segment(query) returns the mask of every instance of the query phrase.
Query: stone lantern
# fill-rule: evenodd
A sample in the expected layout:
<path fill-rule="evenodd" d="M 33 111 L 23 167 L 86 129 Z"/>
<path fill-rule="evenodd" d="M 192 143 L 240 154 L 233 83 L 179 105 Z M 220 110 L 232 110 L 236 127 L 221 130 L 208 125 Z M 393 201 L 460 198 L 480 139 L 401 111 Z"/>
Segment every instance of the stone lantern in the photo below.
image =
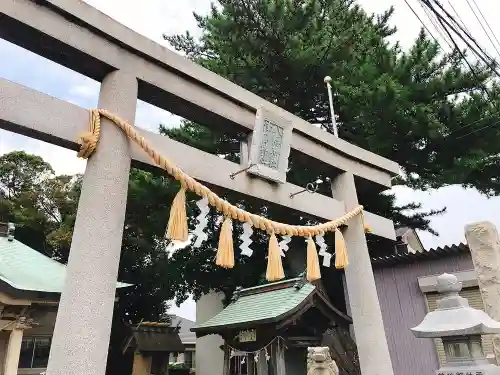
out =
<path fill-rule="evenodd" d="M 444 274 L 437 278 L 437 291 L 443 295 L 441 299 L 437 301 L 437 309 L 427 314 L 421 324 L 410 330 L 418 338 L 442 338 L 446 356 L 446 362 L 435 374 L 440 375 L 500 375 L 500 367 L 492 364 L 487 361 L 483 352 L 481 336 L 487 334 L 495 334 L 500 333 L 500 323 L 492 319 L 484 312 L 470 307 L 467 300 L 457 294 L 462 290 L 462 285 L 454 275 Z"/>

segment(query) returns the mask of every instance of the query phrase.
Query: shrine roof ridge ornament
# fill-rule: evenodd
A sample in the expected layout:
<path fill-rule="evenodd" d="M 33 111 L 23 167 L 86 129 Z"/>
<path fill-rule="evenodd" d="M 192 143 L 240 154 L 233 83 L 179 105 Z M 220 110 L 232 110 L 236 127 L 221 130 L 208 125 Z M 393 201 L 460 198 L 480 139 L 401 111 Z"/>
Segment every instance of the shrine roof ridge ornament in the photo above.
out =
<path fill-rule="evenodd" d="M 323 162 L 344 170 L 349 170 L 354 174 L 389 188 L 391 177 L 399 173 L 399 166 L 394 162 L 337 138 L 224 78 L 196 64 L 184 57 L 124 26 L 82 1 L 72 0 L 3 0 L 0 5 L 1 22 L 0 34 L 3 38 L 99 81 L 113 68 L 125 70 L 135 74 L 139 81 L 139 99 L 182 116 L 213 125 L 226 123 L 239 125 L 250 130 L 254 128 L 256 113 L 261 107 L 293 123 L 294 131 L 291 142 L 291 148 Z M 15 33 L 8 33 L 13 27 L 23 31 Z M 46 48 L 47 45 L 57 45 L 54 49 Z M 315 147 L 314 142 L 323 148 Z M 340 156 L 327 151 L 334 151 Z"/>

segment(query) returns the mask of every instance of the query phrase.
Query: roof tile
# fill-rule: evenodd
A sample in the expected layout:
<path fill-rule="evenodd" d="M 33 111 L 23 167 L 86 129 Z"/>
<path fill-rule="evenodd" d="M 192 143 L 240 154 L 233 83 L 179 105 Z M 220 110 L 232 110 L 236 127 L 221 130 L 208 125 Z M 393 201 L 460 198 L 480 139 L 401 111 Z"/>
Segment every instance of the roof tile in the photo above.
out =
<path fill-rule="evenodd" d="M 7 237 L 0 237 L 0 280 L 19 290 L 30 291 L 53 293 L 62 293 L 66 275 L 66 266 L 44 255 L 16 240 L 9 241 Z M 125 287 L 130 284 L 118 283 L 117 287 Z"/>
<path fill-rule="evenodd" d="M 277 318 L 299 306 L 315 289 L 314 285 L 307 283 L 299 289 L 295 288 L 292 283 L 290 287 L 273 290 L 264 290 L 263 292 L 251 294 L 245 294 L 245 290 L 241 291 L 242 295 L 218 314 L 202 324 L 198 324 L 194 329 L 217 327 L 247 323 L 258 323 L 270 319 Z"/>

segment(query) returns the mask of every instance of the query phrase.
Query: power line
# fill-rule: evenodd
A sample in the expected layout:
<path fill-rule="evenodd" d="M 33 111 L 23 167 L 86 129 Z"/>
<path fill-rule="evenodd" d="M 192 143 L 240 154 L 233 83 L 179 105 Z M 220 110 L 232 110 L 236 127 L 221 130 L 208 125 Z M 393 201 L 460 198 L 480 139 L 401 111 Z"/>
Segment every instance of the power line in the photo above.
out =
<path fill-rule="evenodd" d="M 448 21 L 443 18 L 441 14 L 435 10 L 428 0 L 421 0 L 425 5 L 429 7 L 431 11 L 435 14 L 437 20 L 449 38 L 453 44 L 452 50 L 456 50 L 461 56 L 478 82 L 480 82 L 479 78 L 471 65 L 467 59 L 465 55 L 459 47 L 453 37 L 449 31 L 446 27 L 445 24 L 454 31 L 460 36 L 456 30 L 448 22 Z"/>
<path fill-rule="evenodd" d="M 496 125 L 500 124 L 500 121 L 496 121 L 483 127 L 476 129 L 470 132 L 460 136 L 456 137 L 455 140 L 461 139 L 474 134 L 478 132 L 492 127 L 495 125 Z M 462 129 L 465 127 L 457 129 L 458 130 Z"/>
<path fill-rule="evenodd" d="M 453 42 L 452 37 L 443 23 L 444 21 L 448 27 L 453 30 L 471 50 L 479 57 L 480 54 L 471 46 L 469 42 L 468 43 L 449 22 L 440 14 L 428 0 L 420 0 L 420 4 L 427 14 L 436 29 L 438 30 L 441 28 L 446 33 L 448 37 L 444 36 L 441 32 L 438 31 L 440 35 L 446 42 L 452 51 L 456 49 L 460 49 L 455 42 L 453 47 L 448 41 L 448 38 Z M 433 22 L 432 15 L 437 20 L 438 26 Z M 457 25 L 458 23 L 454 18 L 453 20 Z"/>
<path fill-rule="evenodd" d="M 435 42 L 441 46 L 439 42 L 436 38 L 430 31 L 420 17 L 409 3 L 407 0 L 404 0 L 407 5 L 420 22 L 428 33 L 435 41 Z"/>
<path fill-rule="evenodd" d="M 456 49 L 468 66 L 471 72 L 474 76 L 478 84 L 482 90 L 485 95 L 490 99 L 489 92 L 477 75 L 473 67 L 471 66 L 464 53 L 458 46 L 456 42 L 448 29 L 449 28 L 453 30 L 469 47 L 474 50 L 474 49 L 463 37 L 440 13 L 435 10 L 428 0 L 420 0 L 431 9 L 436 16 L 439 22 L 454 45 Z M 498 121 L 481 128 L 475 129 L 470 132 L 455 138 L 456 139 L 464 138 L 468 136 L 498 124 Z M 479 122 L 484 120 L 484 118 L 476 121 L 463 126 L 459 128 L 453 130 L 449 135 L 450 136 L 451 134 L 469 127 Z M 495 108 L 496 114 L 500 113 L 497 106 L 495 101 L 492 101 L 492 103 Z M 458 22 L 454 19 L 450 14 L 443 9 L 446 14 L 456 23 Z M 473 39 L 469 32 L 467 34 L 469 38 Z M 443 7 L 435 0 L 441 8 Z M 464 31 L 460 25 L 458 26 Z M 492 68 L 493 71 L 497 72 Z M 447 29 L 445 23 L 448 27 Z M 479 47 L 483 53 L 482 49 Z"/>
<path fill-rule="evenodd" d="M 476 79 L 477 82 L 485 95 L 489 98 L 489 94 L 486 87 L 482 83 L 475 71 L 466 58 L 465 54 L 458 47 L 458 46 L 448 30 L 445 29 L 446 32 L 451 39 L 457 50 L 470 68 L 471 72 Z M 493 124 L 482 128 L 476 129 L 464 135 L 454 138 L 457 139 L 464 138 L 467 136 L 474 134 L 491 126 L 493 126 Z M 475 122 L 470 123 L 452 131 L 451 134 L 469 127 L 484 119 L 480 119 Z M 499 113 L 498 108 L 495 107 L 497 114 Z M 444 26 L 441 20 L 439 20 L 443 26 Z"/>
<path fill-rule="evenodd" d="M 462 18 L 461 18 L 459 14 L 452 4 L 450 0 L 448 0 L 448 3 L 459 20 L 466 31 L 470 33 L 470 32 Z"/>
<path fill-rule="evenodd" d="M 493 59 L 487 54 L 475 39 L 471 36 L 469 32 L 462 27 L 455 19 L 441 4 L 438 0 L 434 0 L 434 2 L 441 10 L 460 30 L 464 34 L 474 43 L 476 47 L 473 47 L 470 42 L 459 33 L 455 27 L 448 22 L 443 16 L 443 15 L 436 10 L 429 0 L 420 0 L 435 14 L 441 24 L 445 29 L 450 38 L 452 38 L 449 32 L 446 28 L 446 26 L 454 32 L 466 44 L 468 48 L 490 68 L 496 75 L 500 77 L 500 74 L 495 67 L 491 65 Z M 458 48 L 458 45 L 454 42 L 455 47 Z M 480 53 L 476 50 L 479 49 Z"/>
<path fill-rule="evenodd" d="M 474 53 L 480 58 L 498 75 L 498 72 L 485 61 L 485 56 L 481 56 L 459 32 L 436 10 L 428 0 L 420 0 L 419 4 L 422 8 L 433 25 L 442 38 L 450 47 L 452 51 L 455 50 L 461 55 L 463 62 L 465 62 L 485 95 L 489 98 L 489 92 L 477 75 L 474 69 L 467 59 L 464 53 L 458 46 L 450 32 L 446 27 L 446 25 L 457 34 Z M 445 10 L 442 7 L 437 0 L 434 0 L 451 20 L 457 25 L 463 33 L 477 45 L 480 50 L 487 58 L 492 59 L 483 50 L 471 35 L 465 24 L 454 7 L 450 4 L 453 10 L 462 23 L 461 25 Z M 455 138 L 456 139 L 461 139 L 491 127 L 499 124 L 500 120 L 487 125 Z M 480 122 L 486 120 L 483 118 L 480 119 L 451 131 L 448 136 L 459 131 L 467 128 Z M 420 22 L 439 45 L 439 43 L 409 3 L 405 0 L 406 3 Z M 432 15 L 433 14 L 443 29 L 450 39 L 454 46 L 454 47 L 451 46 L 446 37 L 443 36 L 439 28 L 434 22 Z M 496 105 L 496 102 L 492 101 L 493 105 L 496 110 L 496 114 L 500 113 Z M 432 12 L 430 15 L 427 9 L 428 7 Z"/>
<path fill-rule="evenodd" d="M 476 12 L 469 1 L 470 0 L 466 0 L 467 3 L 469 7 L 485 33 L 489 40 L 492 45 L 499 56 L 500 56 L 500 53 L 497 47 L 490 36 L 483 24 L 479 18 Z"/>
<path fill-rule="evenodd" d="M 482 48 L 477 42 L 470 34 L 469 30 L 465 27 L 464 27 L 457 21 L 455 19 L 442 5 L 438 0 L 432 0 L 448 18 L 472 41 L 480 51 L 487 55 L 482 49 Z M 429 7 L 429 9 L 435 13 L 441 20 L 444 20 L 443 16 L 438 12 L 436 10 L 429 0 L 420 0 Z M 453 26 L 446 21 L 449 27 L 458 35 L 463 39 L 463 36 L 460 35 Z"/>
<path fill-rule="evenodd" d="M 424 4 L 435 16 L 445 31 L 447 30 L 446 25 L 450 29 L 461 38 L 463 42 L 467 44 L 467 46 L 473 50 L 478 56 L 480 55 L 475 49 L 457 30 L 457 29 L 446 20 L 440 12 L 438 12 L 429 0 L 420 0 L 420 2 Z M 475 41 L 470 34 L 467 29 L 462 26 L 451 14 L 449 14 L 439 2 L 438 0 L 433 0 L 436 4 L 447 17 L 464 33 L 467 37 L 475 42 Z M 479 47 L 481 46 L 477 45 L 481 51 L 481 52 L 486 53 Z M 442 24 L 445 22 L 446 26 Z"/>
<path fill-rule="evenodd" d="M 428 10 L 420 1 L 419 4 L 422 8 L 423 10 L 426 14 L 428 18 L 436 30 L 441 38 L 445 41 L 451 50 L 453 50 L 453 48 L 449 41 L 447 39 L 442 33 L 438 25 L 436 24 L 434 19 L 433 18 L 431 12 L 430 14 Z M 440 43 L 438 42 L 442 50 L 444 51 L 444 49 Z M 422 20 L 421 23 L 423 24 Z"/>
<path fill-rule="evenodd" d="M 470 32 L 467 27 L 465 23 L 458 13 L 454 6 L 452 4 L 450 0 L 448 0 L 448 3 L 459 20 L 464 28 L 470 33 Z"/>
<path fill-rule="evenodd" d="M 475 0 L 472 0 L 474 4 L 478 10 L 481 16 L 485 22 L 488 28 L 496 41 L 499 46 L 500 44 L 500 42 L 496 35 L 493 31 L 490 25 L 480 8 L 477 4 Z"/>
<path fill-rule="evenodd" d="M 452 51 L 456 49 L 450 44 L 447 38 L 443 35 L 439 27 L 435 22 L 434 18 L 425 5 L 423 5 L 420 1 L 418 2 L 440 36 L 448 45 Z M 408 2 L 409 1 L 405 0 L 406 3 L 423 26 L 440 46 L 443 51 L 444 50 L 441 44 L 428 29 L 425 24 Z M 471 123 L 470 123 L 452 131 L 453 132 L 469 127 L 473 125 L 478 122 L 482 121 L 484 119 L 480 119 L 476 121 Z M 462 57 L 462 61 L 462 65 L 467 68 L 466 63 L 472 71 L 473 70 L 468 63 L 465 57 Z"/>

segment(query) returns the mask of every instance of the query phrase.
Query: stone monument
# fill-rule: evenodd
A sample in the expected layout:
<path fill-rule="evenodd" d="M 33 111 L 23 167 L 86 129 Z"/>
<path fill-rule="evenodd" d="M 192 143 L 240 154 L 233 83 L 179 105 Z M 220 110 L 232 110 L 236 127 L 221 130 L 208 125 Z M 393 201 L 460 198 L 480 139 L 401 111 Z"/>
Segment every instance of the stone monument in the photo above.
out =
<path fill-rule="evenodd" d="M 470 224 L 465 227 L 465 235 L 471 254 L 478 282 L 479 287 L 484 304 L 486 313 L 494 319 L 500 321 L 500 285 L 499 281 L 500 271 L 500 261 L 499 257 L 500 251 L 500 239 L 496 226 L 489 222 L 479 222 Z M 492 340 L 496 363 L 500 365 L 500 335 L 494 335 Z"/>

